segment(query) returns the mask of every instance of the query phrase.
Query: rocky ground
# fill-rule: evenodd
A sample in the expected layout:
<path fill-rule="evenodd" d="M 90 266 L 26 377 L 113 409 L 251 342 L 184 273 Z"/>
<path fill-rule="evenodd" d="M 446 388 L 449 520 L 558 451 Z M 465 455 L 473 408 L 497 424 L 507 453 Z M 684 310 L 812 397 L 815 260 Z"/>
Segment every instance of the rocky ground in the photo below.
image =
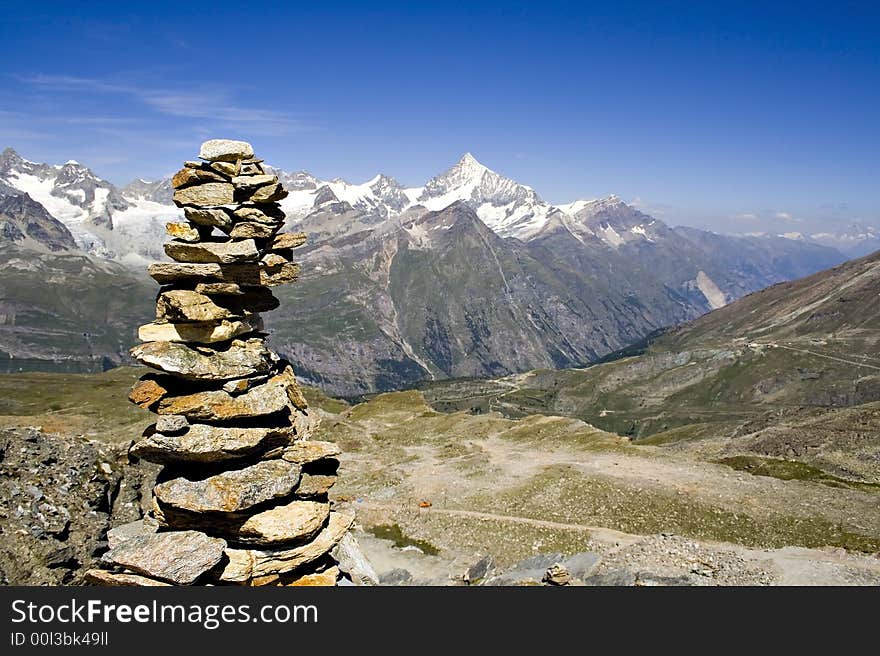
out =
<path fill-rule="evenodd" d="M 139 518 L 146 502 L 140 493 L 145 481 L 155 475 L 153 468 L 129 466 L 121 450 L 77 437 L 45 433 L 35 428 L 0 430 L 0 565 L 0 583 L 10 585 L 74 584 L 82 582 L 82 575 L 106 548 L 106 534 L 109 527 Z"/>
<path fill-rule="evenodd" d="M 333 435 L 344 451 L 339 481 L 330 494 L 338 509 L 354 509 L 358 519 L 357 538 L 382 583 L 399 585 L 534 584 L 547 580 L 574 585 L 880 585 L 880 505 L 875 487 L 845 487 L 833 479 L 789 480 L 715 462 L 720 451 L 716 447 L 692 450 L 635 444 L 571 418 L 534 416 L 512 421 L 497 414 L 439 413 L 430 408 L 418 392 L 388 394 L 353 407 L 309 390 L 309 404 L 322 408 L 324 418 L 317 439 Z M 75 377 L 68 406 L 49 408 L 57 402 L 38 393 L 68 379 L 47 374 L 5 379 L 0 484 L 0 567 L 3 583 L 78 583 L 82 572 L 103 550 L 106 530 L 138 516 L 152 471 L 127 464 L 123 451 L 148 416 L 125 402 L 125 391 L 140 371 L 118 370 L 103 375 Z M 113 417 L 124 418 L 123 427 L 114 426 Z"/>

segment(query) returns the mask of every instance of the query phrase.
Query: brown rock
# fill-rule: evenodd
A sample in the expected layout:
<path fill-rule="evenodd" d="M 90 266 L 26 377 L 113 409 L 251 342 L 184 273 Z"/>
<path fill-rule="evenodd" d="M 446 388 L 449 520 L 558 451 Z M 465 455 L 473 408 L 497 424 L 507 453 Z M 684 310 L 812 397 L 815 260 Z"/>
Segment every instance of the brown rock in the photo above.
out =
<path fill-rule="evenodd" d="M 182 241 L 191 243 L 200 241 L 202 237 L 198 230 L 188 223 L 176 222 L 168 222 L 166 225 L 166 231 L 171 237 Z"/>
<path fill-rule="evenodd" d="M 292 367 L 288 364 L 284 368 L 278 378 L 279 382 L 283 384 L 286 390 L 288 398 L 294 407 L 300 410 L 307 410 L 308 404 L 296 380 Z"/>
<path fill-rule="evenodd" d="M 274 414 L 288 409 L 288 399 L 285 388 L 276 377 L 271 378 L 265 384 L 257 386 L 244 393 L 234 396 L 223 390 L 202 391 L 187 395 L 173 397 L 167 396 L 159 403 L 158 414 L 177 414 L 185 416 L 191 421 L 225 421 Z"/>
<path fill-rule="evenodd" d="M 198 225 L 209 227 L 217 227 L 223 230 L 227 231 L 232 227 L 233 221 L 231 213 L 227 210 L 222 208 L 206 208 L 184 207 L 184 214 L 187 220 Z"/>
<path fill-rule="evenodd" d="M 260 163 L 262 161 L 251 160 L 249 161 L 241 161 L 240 175 L 260 175 L 266 173 Z"/>
<path fill-rule="evenodd" d="M 312 541 L 297 547 L 266 550 L 227 548 L 226 553 L 229 559 L 219 576 L 219 580 L 232 583 L 244 583 L 253 578 L 292 571 L 319 558 L 330 551 L 348 531 L 354 520 L 354 514 L 340 511 L 334 511 L 329 514 L 328 523 Z"/>
<path fill-rule="evenodd" d="M 320 531 L 329 514 L 329 504 L 325 501 L 302 500 L 298 499 L 254 514 L 245 513 L 194 513 L 165 506 L 157 501 L 154 505 L 154 511 L 162 524 L 179 530 L 184 529 L 201 530 L 214 535 L 223 536 L 231 542 L 244 545 L 267 546 L 290 545 L 307 541 Z"/>
<path fill-rule="evenodd" d="M 185 263 L 233 263 L 259 260 L 259 253 L 253 240 L 247 240 L 228 242 L 206 242 L 195 244 L 176 241 L 166 242 L 164 246 L 165 253 L 174 260 Z"/>
<path fill-rule="evenodd" d="M 300 466 L 279 460 L 260 461 L 243 469 L 226 471 L 200 480 L 190 480 L 180 477 L 155 485 L 154 494 L 163 507 L 175 508 L 197 513 L 234 513 L 249 509 L 260 504 L 289 495 L 298 485 L 300 478 Z"/>
<path fill-rule="evenodd" d="M 290 263 L 289 259 L 276 253 L 268 253 L 261 259 L 260 263 L 267 268 L 281 267 Z"/>
<path fill-rule="evenodd" d="M 155 533 L 158 528 L 158 524 L 146 522 L 142 519 L 113 527 L 107 531 L 108 548 L 112 549 L 129 539 L 142 535 Z"/>
<path fill-rule="evenodd" d="M 166 323 L 150 323 L 139 327 L 138 336 L 141 341 L 194 342 L 204 344 L 223 342 L 238 336 L 247 334 L 251 332 L 263 330 L 263 322 L 257 314 L 244 317 L 233 319 L 225 319 L 217 321 Z"/>
<path fill-rule="evenodd" d="M 261 339 L 252 338 L 247 340 L 235 339 L 224 349 L 192 346 L 183 343 L 169 342 L 150 342 L 133 347 L 130 352 L 132 356 L 141 363 L 179 377 L 192 380 L 227 380 L 265 373 L 271 370 L 272 362 L 271 355 Z"/>
<path fill-rule="evenodd" d="M 217 305 L 211 298 L 191 290 L 172 290 L 158 294 L 156 306 L 156 319 L 168 321 L 199 322 L 215 321 L 244 316 L 244 312 L 234 312 L 228 308 Z"/>
<path fill-rule="evenodd" d="M 227 182 L 210 182 L 181 188 L 176 190 L 173 195 L 173 202 L 180 207 L 186 205 L 213 206 L 230 204 L 234 202 L 234 188 L 232 184 Z"/>
<path fill-rule="evenodd" d="M 211 170 L 200 167 L 185 167 L 172 176 L 171 184 L 173 188 L 177 189 L 189 185 L 198 184 L 206 182 L 227 182 L 226 178 Z"/>
<path fill-rule="evenodd" d="M 176 584 L 189 585 L 221 561 L 226 545 L 225 540 L 209 537 L 203 533 L 195 531 L 173 531 L 134 537 L 125 541 L 104 555 L 102 561 L 109 564 L 115 564 L 152 578 Z"/>
<path fill-rule="evenodd" d="M 339 578 L 339 567 L 333 566 L 322 572 L 303 575 L 283 585 L 291 587 L 326 587 L 335 586 Z"/>
<path fill-rule="evenodd" d="M 204 424 L 192 424 L 187 431 L 180 435 L 168 435 L 160 433 L 148 433 L 132 446 L 130 452 L 133 456 L 161 464 L 186 462 L 193 463 L 214 463 L 231 461 L 256 454 L 262 451 L 289 443 L 292 438 L 289 428 L 248 428 L 212 426 Z"/>
<path fill-rule="evenodd" d="M 131 573 L 112 573 L 105 570 L 95 569 L 90 569 L 85 573 L 84 578 L 86 584 L 104 586 L 147 587 L 170 587 L 171 584 L 151 578 Z"/>
<path fill-rule="evenodd" d="M 214 162 L 210 164 L 210 168 L 230 178 L 238 175 L 241 168 L 239 164 L 230 162 Z"/>
<path fill-rule="evenodd" d="M 157 402 L 167 394 L 168 390 L 153 377 L 143 377 L 137 382 L 132 387 L 129 394 L 129 400 L 133 403 L 143 408 L 147 409 Z"/>
<path fill-rule="evenodd" d="M 260 239 L 272 237 L 280 226 L 276 226 L 259 223 L 243 222 L 235 225 L 229 233 L 229 236 L 234 239 L 245 239 L 260 238 Z"/>
<path fill-rule="evenodd" d="M 300 498 L 325 497 L 337 480 L 337 476 L 330 474 L 314 474 L 303 471 L 300 482 L 295 495 Z"/>
<path fill-rule="evenodd" d="M 254 190 L 244 189 L 240 190 L 241 198 L 242 201 L 249 201 L 255 203 L 271 203 L 279 201 L 287 197 L 288 193 L 281 184 L 276 183 L 263 186 Z"/>
<path fill-rule="evenodd" d="M 235 187 L 249 189 L 278 183 L 278 178 L 274 175 L 265 174 L 253 175 L 241 174 L 232 178 L 232 182 Z"/>
<path fill-rule="evenodd" d="M 260 288 L 252 285 L 247 286 L 243 286 L 233 282 L 201 282 L 196 285 L 196 291 L 200 294 L 207 294 L 210 296 L 242 296 L 245 294 L 259 293 Z"/>
<path fill-rule="evenodd" d="M 186 417 L 181 415 L 160 415 L 157 419 L 155 426 L 157 432 L 169 435 L 174 435 L 182 433 L 189 430 L 190 424 Z"/>
<path fill-rule="evenodd" d="M 199 152 L 199 158 L 213 162 L 221 161 L 226 162 L 234 162 L 244 159 L 249 159 L 254 157 L 254 150 L 249 142 L 225 139 L 212 139 L 202 143 Z"/>
<path fill-rule="evenodd" d="M 265 375 L 261 376 L 255 376 L 227 381 L 222 386 L 223 390 L 231 394 L 239 394 L 248 390 L 267 381 L 269 377 Z"/>
<path fill-rule="evenodd" d="M 244 205 L 240 206 L 233 211 L 234 215 L 241 220 L 251 222 L 263 223 L 271 225 L 279 225 L 284 223 L 285 219 L 285 215 L 278 204 L 267 203 L 259 205 Z"/>
<path fill-rule="evenodd" d="M 285 460 L 302 465 L 328 458 L 332 458 L 340 454 L 341 450 L 337 444 L 325 441 L 309 440 L 299 440 L 285 448 L 281 456 Z"/>
<path fill-rule="evenodd" d="M 169 321 L 186 321 L 197 322 L 246 317 L 251 314 L 276 309 L 280 303 L 268 289 L 257 288 L 247 293 L 236 296 L 222 295 L 218 297 L 210 297 L 191 290 L 172 290 L 160 293 L 157 299 L 156 310 L 157 319 Z"/>
<path fill-rule="evenodd" d="M 293 249 L 306 243 L 307 237 L 305 233 L 299 232 L 295 233 L 281 233 L 276 236 L 270 248 L 273 251 L 279 251 Z"/>
<path fill-rule="evenodd" d="M 277 286 L 294 282 L 299 279 L 300 269 L 300 264 L 289 263 L 285 261 L 282 265 L 272 265 L 261 263 L 260 274 L 260 284 L 267 286 Z"/>
<path fill-rule="evenodd" d="M 271 264 L 264 261 L 249 263 L 223 265 L 216 263 L 157 263 L 149 266 L 148 272 L 159 284 L 168 284 L 183 280 L 215 280 L 249 286 L 275 286 L 296 281 L 299 277 L 300 267 L 279 256 L 274 256 Z"/>

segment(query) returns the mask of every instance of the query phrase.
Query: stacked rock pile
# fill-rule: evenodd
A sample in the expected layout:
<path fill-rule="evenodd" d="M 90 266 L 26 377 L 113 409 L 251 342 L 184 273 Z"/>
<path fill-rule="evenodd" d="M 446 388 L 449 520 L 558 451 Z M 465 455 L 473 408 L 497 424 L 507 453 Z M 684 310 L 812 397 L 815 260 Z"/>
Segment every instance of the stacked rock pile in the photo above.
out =
<path fill-rule="evenodd" d="M 130 449 L 131 456 L 164 465 L 155 488 L 152 514 L 136 526 L 110 531 L 105 570 L 93 570 L 87 578 L 98 583 L 132 585 L 227 583 L 256 585 L 277 584 L 336 584 L 340 572 L 330 552 L 349 530 L 354 516 L 331 509 L 327 492 L 336 480 L 339 449 L 333 443 L 309 440 L 316 424 L 289 364 L 267 348 L 260 313 L 274 309 L 280 304 L 269 288 L 297 280 L 299 269 L 291 251 L 306 241 L 303 233 L 280 233 L 285 217 L 278 202 L 287 195 L 276 176 L 267 174 L 247 142 L 213 139 L 202 144 L 198 161 L 188 161 L 173 178 L 174 202 L 183 209 L 186 222 L 167 223 L 166 253 L 174 262 L 151 264 L 149 274 L 162 286 L 157 297 L 155 321 L 139 328 L 141 344 L 132 349 L 133 358 L 158 371 L 142 376 L 129 393 L 131 401 L 158 414 L 158 419 Z"/>

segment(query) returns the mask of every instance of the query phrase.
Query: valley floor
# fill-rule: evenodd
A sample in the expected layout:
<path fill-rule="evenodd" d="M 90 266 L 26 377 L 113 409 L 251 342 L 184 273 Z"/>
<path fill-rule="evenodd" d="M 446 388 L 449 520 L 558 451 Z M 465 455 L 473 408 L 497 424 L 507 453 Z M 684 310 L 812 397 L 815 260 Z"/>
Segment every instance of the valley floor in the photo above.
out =
<path fill-rule="evenodd" d="M 880 490 L 874 485 L 846 486 L 829 479 L 791 480 L 749 473 L 749 468 L 718 462 L 721 449 L 710 437 L 696 448 L 636 444 L 573 418 L 535 415 L 513 420 L 494 413 L 436 412 L 418 391 L 383 394 L 354 407 L 310 389 L 309 402 L 322 410 L 323 420 L 316 439 L 336 440 L 344 450 L 339 482 L 332 492 L 335 502 L 357 510 L 359 540 L 380 575 L 389 583 L 449 584 L 459 582 L 464 572 L 489 555 L 501 574 L 523 560 L 543 554 L 548 562 L 585 551 L 596 555 L 586 581 L 608 584 L 771 585 L 880 585 Z M 0 377 L 0 427 L 40 426 L 47 432 L 73 437 L 81 435 L 105 448 L 123 449 L 151 417 L 126 401 L 126 391 L 140 371 L 121 369 L 98 375 L 32 374 Z"/>

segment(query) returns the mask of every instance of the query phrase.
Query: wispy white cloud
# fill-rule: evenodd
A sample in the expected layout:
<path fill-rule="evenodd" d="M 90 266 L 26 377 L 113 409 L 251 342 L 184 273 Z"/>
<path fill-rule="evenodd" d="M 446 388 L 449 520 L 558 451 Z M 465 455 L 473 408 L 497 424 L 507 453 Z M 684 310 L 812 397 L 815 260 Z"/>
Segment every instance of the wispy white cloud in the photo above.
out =
<path fill-rule="evenodd" d="M 777 219 L 784 221 L 794 221 L 796 220 L 794 216 L 788 212 L 782 211 L 777 211 L 774 216 Z"/>
<path fill-rule="evenodd" d="M 754 221 L 758 219 L 758 216 L 754 213 L 739 213 L 732 216 L 733 219 L 747 221 Z"/>
<path fill-rule="evenodd" d="M 303 116 L 237 103 L 232 90 L 208 86 L 192 90 L 182 91 L 178 89 L 121 83 L 96 78 L 42 74 L 19 79 L 43 91 L 70 92 L 77 91 L 124 96 L 141 103 L 158 114 L 196 120 L 206 124 L 206 128 L 220 127 L 236 130 L 247 135 L 272 136 L 281 136 L 318 129 L 317 125 L 306 120 Z M 79 121 L 101 123 L 100 117 L 80 117 Z"/>
<path fill-rule="evenodd" d="M 654 216 L 661 217 L 665 216 L 674 208 L 668 204 L 650 203 L 639 196 L 636 197 L 626 203 L 644 213 Z"/>

